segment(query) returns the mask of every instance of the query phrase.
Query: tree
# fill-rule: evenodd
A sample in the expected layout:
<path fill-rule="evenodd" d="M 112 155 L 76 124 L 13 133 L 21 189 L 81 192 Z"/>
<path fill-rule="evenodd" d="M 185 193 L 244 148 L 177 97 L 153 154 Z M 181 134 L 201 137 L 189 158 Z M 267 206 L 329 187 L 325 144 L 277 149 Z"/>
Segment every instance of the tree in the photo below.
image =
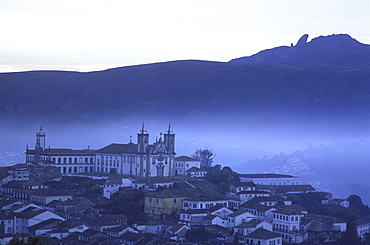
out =
<path fill-rule="evenodd" d="M 347 230 L 344 232 L 343 233 L 339 242 L 340 245 L 349 245 L 347 244 L 355 245 L 359 245 L 361 241 L 359 237 L 358 236 L 355 223 L 353 222 L 349 222 L 347 225 Z"/>
<path fill-rule="evenodd" d="M 23 238 L 21 239 L 15 235 L 14 234 L 11 240 L 10 240 L 8 244 L 11 245 L 44 245 L 46 244 L 41 242 L 39 237 L 35 236 L 28 237 L 25 241 Z"/>
<path fill-rule="evenodd" d="M 214 156 L 213 152 L 207 149 L 197 149 L 193 155 L 191 156 L 195 159 L 200 161 L 200 167 L 202 168 L 206 168 L 211 167 L 213 162 Z"/>

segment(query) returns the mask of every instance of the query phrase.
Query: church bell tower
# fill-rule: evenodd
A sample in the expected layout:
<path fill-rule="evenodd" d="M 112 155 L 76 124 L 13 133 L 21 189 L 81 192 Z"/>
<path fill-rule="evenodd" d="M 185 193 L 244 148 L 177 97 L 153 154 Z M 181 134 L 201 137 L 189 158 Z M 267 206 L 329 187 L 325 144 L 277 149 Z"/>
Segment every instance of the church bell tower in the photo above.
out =
<path fill-rule="evenodd" d="M 143 154 L 147 153 L 148 149 L 149 141 L 149 135 L 144 127 L 144 123 L 143 122 L 142 129 L 138 132 L 137 136 L 137 140 L 138 150 L 139 154 Z"/>
<path fill-rule="evenodd" d="M 164 144 L 165 142 L 166 153 L 170 155 L 174 155 L 175 153 L 175 135 L 172 130 L 170 124 L 169 125 L 168 129 L 164 135 Z"/>

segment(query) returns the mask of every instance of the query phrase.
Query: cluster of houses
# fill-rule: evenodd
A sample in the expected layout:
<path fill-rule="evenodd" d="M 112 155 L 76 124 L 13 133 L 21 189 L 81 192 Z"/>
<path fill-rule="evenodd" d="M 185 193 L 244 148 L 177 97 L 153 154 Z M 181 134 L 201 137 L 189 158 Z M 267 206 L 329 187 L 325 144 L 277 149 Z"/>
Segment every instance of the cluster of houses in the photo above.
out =
<path fill-rule="evenodd" d="M 304 207 L 293 204 L 287 196 L 311 192 L 316 192 L 322 196 L 321 204 L 336 204 L 347 208 L 349 204 L 348 200 L 333 199 L 331 193 L 319 192 L 298 177 L 279 174 L 240 174 L 240 181 L 230 185 L 229 190 L 225 195 L 208 190 L 205 178 L 207 171 L 201 170 L 199 161 L 188 156 L 175 157 L 173 143 L 174 135 L 170 127 L 164 137 L 157 140 L 155 144 L 149 145 L 147 131 L 142 127 L 138 134 L 138 144 L 113 144 L 98 150 L 87 150 L 82 154 L 73 150 L 68 150 L 68 156 L 55 149 L 46 150 L 43 144 L 45 134 L 41 130 L 36 135 L 36 146 L 34 150 L 27 150 L 27 163 L 0 168 L 0 244 L 7 244 L 15 233 L 19 237 L 38 236 L 44 243 L 61 245 L 78 244 L 193 244 L 187 235 L 191 231 L 195 234 L 203 231 L 210 235 L 207 244 L 227 244 L 234 243 L 254 245 L 271 245 L 300 243 L 307 241 L 319 243 L 337 242 L 347 227 L 347 223 L 337 218 L 310 213 Z M 139 201 L 143 204 L 146 221 L 129 224 L 127 216 L 123 214 L 112 215 L 104 208 L 115 193 L 120 194 L 132 189 L 140 189 L 144 194 L 144 200 Z M 62 183 L 73 176 L 94 180 L 103 190 L 101 195 L 87 197 L 82 195 L 78 187 L 74 189 L 58 188 L 52 183 Z M 370 232 L 370 217 L 363 217 L 357 221 L 357 231 L 361 237 Z"/>

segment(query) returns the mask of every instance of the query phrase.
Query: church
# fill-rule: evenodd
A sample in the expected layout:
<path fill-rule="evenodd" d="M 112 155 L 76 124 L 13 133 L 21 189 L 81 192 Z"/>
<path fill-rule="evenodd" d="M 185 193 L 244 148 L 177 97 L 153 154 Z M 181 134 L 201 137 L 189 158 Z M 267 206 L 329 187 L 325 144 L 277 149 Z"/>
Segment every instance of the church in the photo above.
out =
<path fill-rule="evenodd" d="M 137 135 L 137 143 L 130 142 L 126 144 L 113 143 L 97 150 L 89 149 L 80 150 L 60 148 L 45 148 L 46 133 L 41 129 L 36 134 L 36 144 L 34 149 L 26 148 L 26 160 L 27 164 L 39 164 L 43 166 L 52 166 L 57 167 L 62 174 L 69 174 L 84 173 L 99 172 L 123 174 L 135 177 L 167 177 L 174 176 L 175 144 L 175 135 L 172 130 L 170 125 L 164 134 L 161 133 L 159 138 L 153 144 L 149 144 L 149 134 L 143 124 Z"/>

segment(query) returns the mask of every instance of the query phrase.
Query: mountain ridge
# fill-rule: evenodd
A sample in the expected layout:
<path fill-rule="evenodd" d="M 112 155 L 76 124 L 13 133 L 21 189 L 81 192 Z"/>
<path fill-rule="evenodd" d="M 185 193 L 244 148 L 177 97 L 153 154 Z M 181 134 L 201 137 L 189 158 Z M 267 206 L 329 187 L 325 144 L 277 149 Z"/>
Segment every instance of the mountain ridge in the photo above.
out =
<path fill-rule="evenodd" d="M 282 46 L 261 51 L 254 55 L 233 59 L 229 62 L 265 63 L 286 63 L 301 64 L 323 66 L 346 66 L 359 64 L 370 61 L 370 45 L 363 44 L 354 39 L 347 34 L 341 34 L 326 36 L 322 36 L 314 38 L 309 42 L 307 42 L 308 35 L 306 34 L 300 38 L 295 46 Z"/>

